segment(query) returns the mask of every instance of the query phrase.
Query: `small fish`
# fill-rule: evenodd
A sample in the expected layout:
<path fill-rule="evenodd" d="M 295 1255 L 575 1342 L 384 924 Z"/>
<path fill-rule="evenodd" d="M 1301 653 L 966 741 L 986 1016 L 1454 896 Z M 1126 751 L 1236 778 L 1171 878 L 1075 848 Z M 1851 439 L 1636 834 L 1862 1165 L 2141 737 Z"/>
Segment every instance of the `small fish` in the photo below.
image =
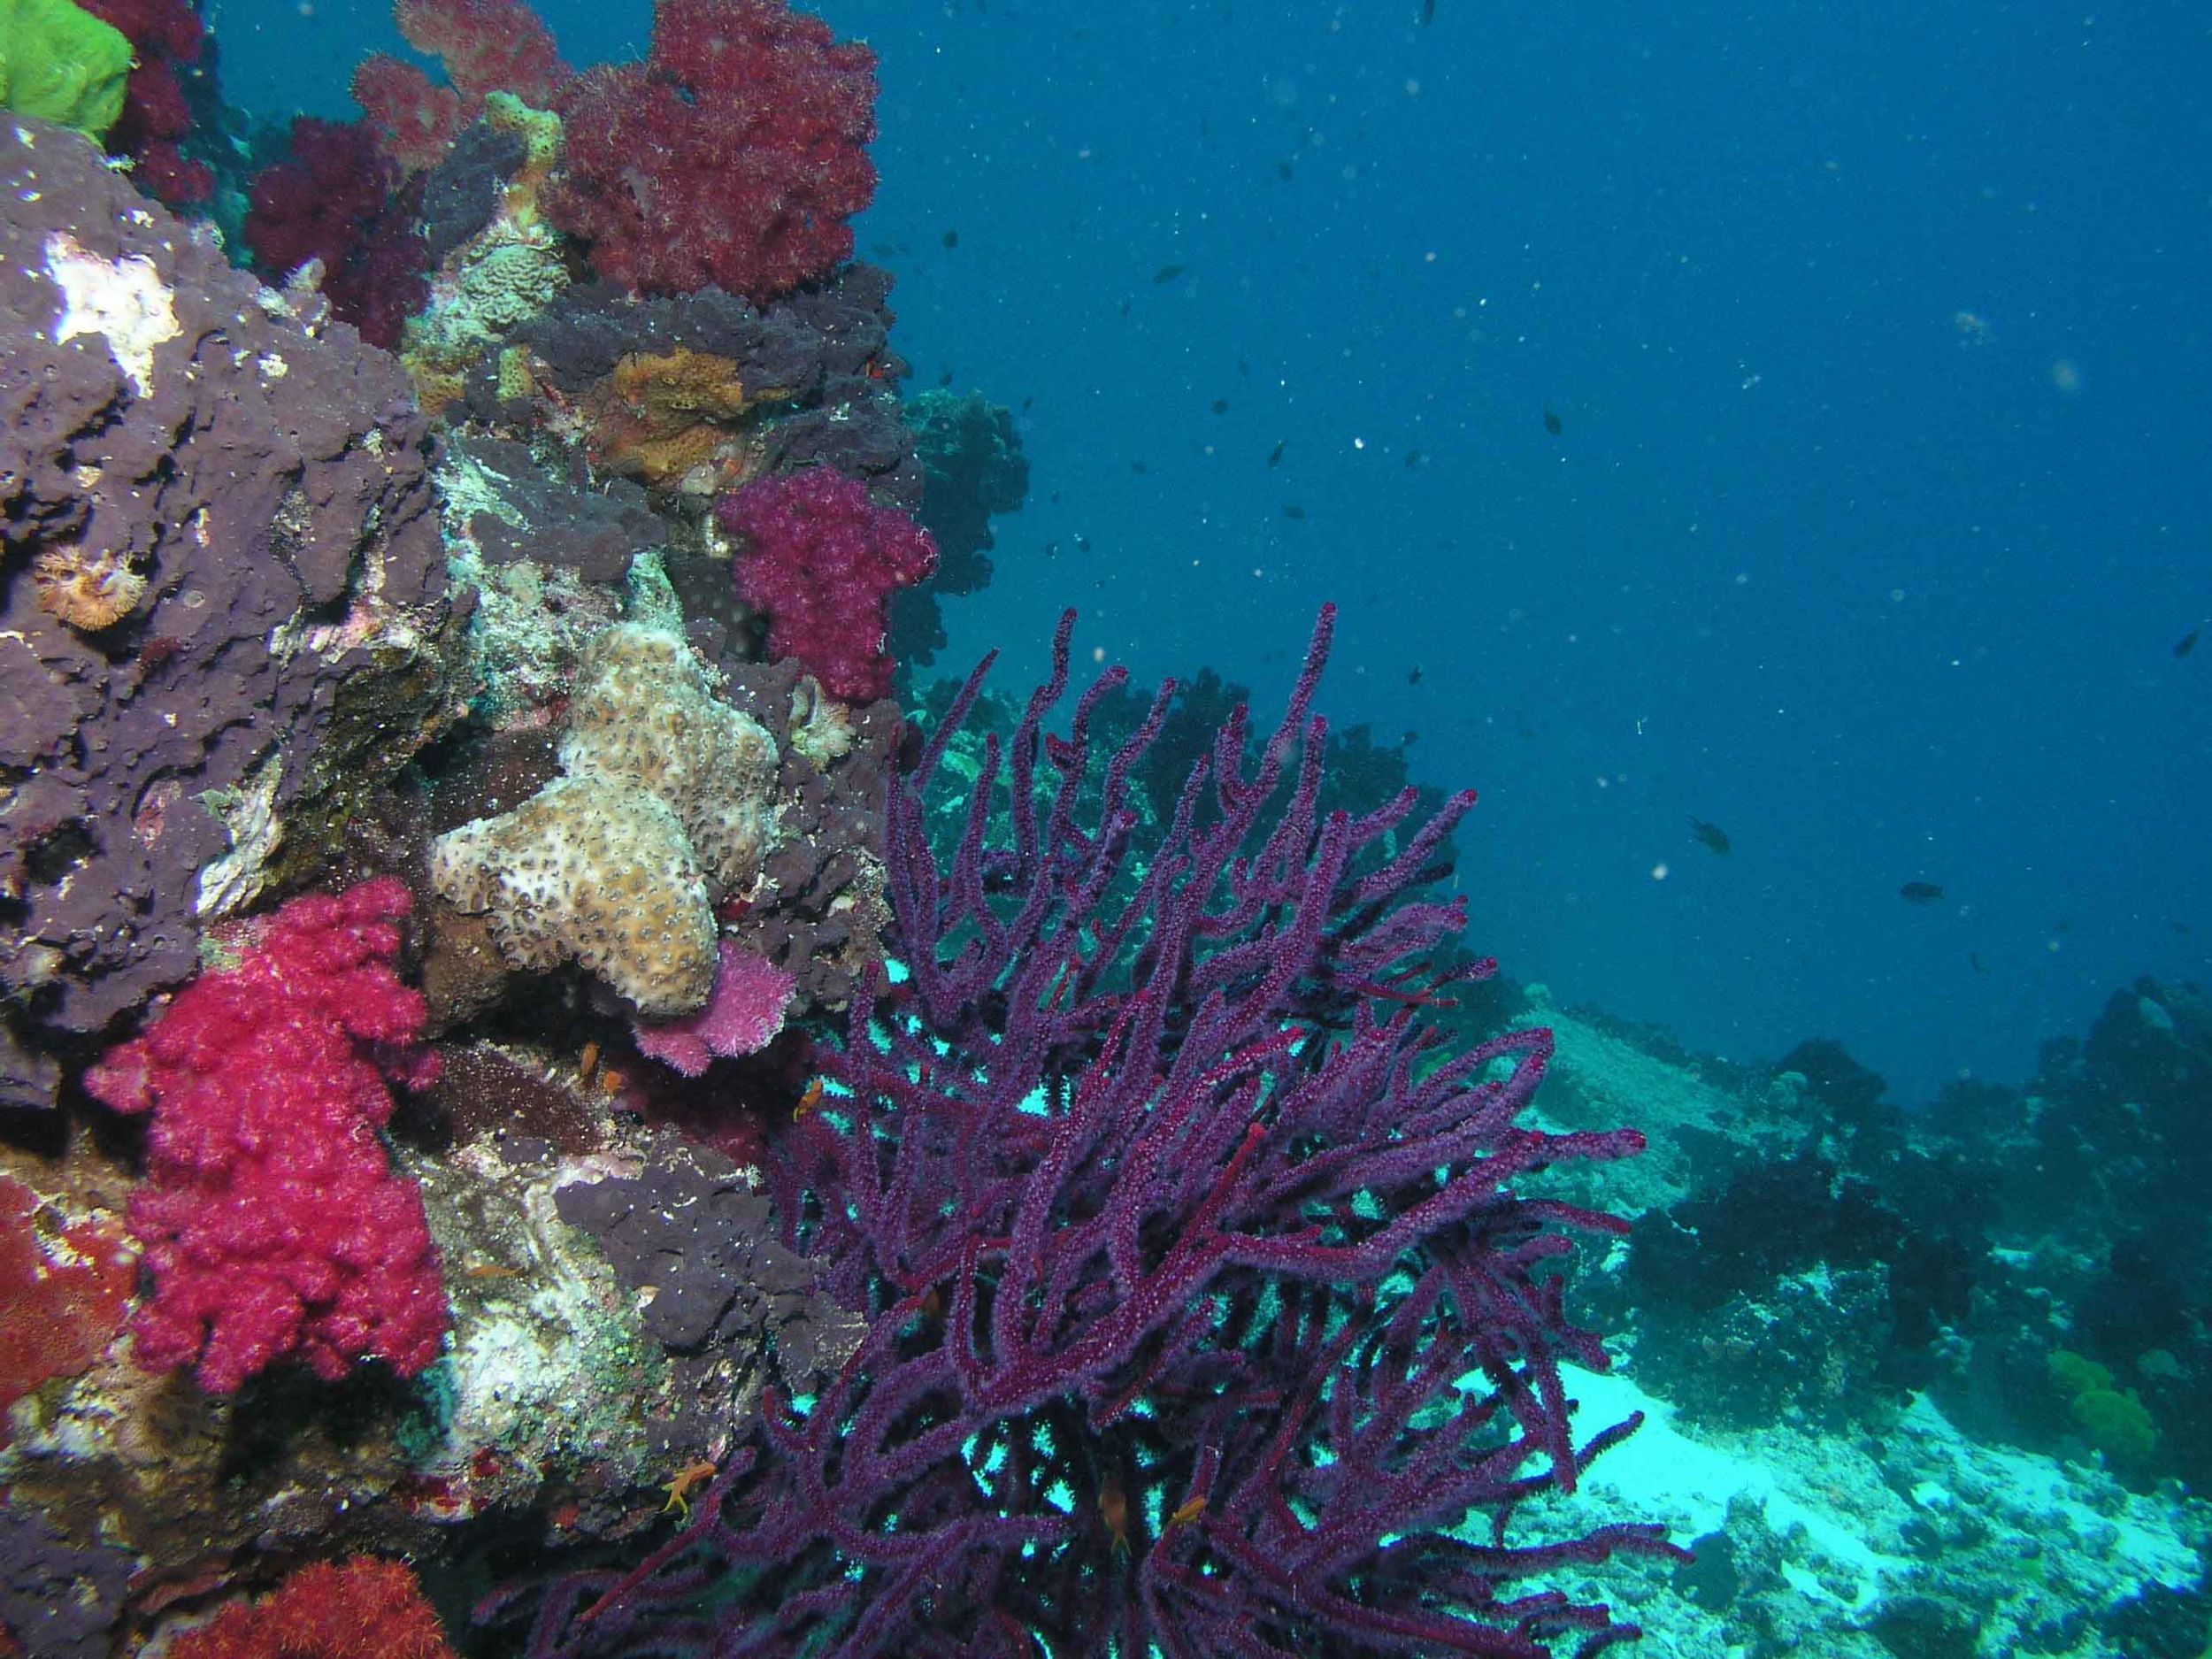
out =
<path fill-rule="evenodd" d="M 2193 627 L 2173 646 L 2173 655 L 2177 658 L 2185 658 L 2193 652 L 2199 640 L 2201 629 Z"/>
<path fill-rule="evenodd" d="M 1730 837 L 1717 825 L 1692 817 L 1689 820 L 1694 840 L 1716 856 L 1727 857 L 1732 851 Z"/>
<path fill-rule="evenodd" d="M 1976 974 L 1985 975 L 1988 974 L 1988 968 L 1978 952 L 1970 952 L 1970 966 Z"/>
<path fill-rule="evenodd" d="M 946 368 L 941 374 L 939 384 L 941 389 L 949 388 L 954 379 L 954 372 L 949 368 Z"/>
<path fill-rule="evenodd" d="M 1422 25 L 1425 27 L 1432 23 L 1436 9 L 1436 0 L 1423 0 L 1420 19 Z"/>
<path fill-rule="evenodd" d="M 941 242 L 944 249 L 949 251 L 955 250 L 958 246 L 959 235 L 956 229 L 948 229 L 943 233 Z"/>
<path fill-rule="evenodd" d="M 1132 311 L 1133 301 L 1125 298 L 1118 309 L 1118 313 L 1121 317 L 1126 318 Z"/>
<path fill-rule="evenodd" d="M 1181 277 L 1190 268 L 1187 264 L 1167 264 L 1159 267 L 1153 275 L 1152 281 L 1155 286 L 1164 286 Z"/>
<path fill-rule="evenodd" d="M 1130 465 L 1133 473 L 1141 476 L 1147 474 L 1148 471 L 1148 464 L 1141 459 L 1132 459 Z"/>
<path fill-rule="evenodd" d="M 1098 1500 L 1098 1508 L 1115 1555 L 1125 1558 L 1131 1552 L 1129 1534 L 1131 1510 L 1126 1494 L 1118 1476 L 1109 1471 L 1102 1483 Z"/>
<path fill-rule="evenodd" d="M 1417 448 L 1409 449 L 1405 455 L 1403 463 L 1406 468 L 1410 469 L 1417 467 L 1425 458 L 1424 451 Z"/>
<path fill-rule="evenodd" d="M 1291 160 L 1279 160 L 1276 165 L 1279 179 L 1284 182 L 1292 181 L 1294 175 L 1294 167 Z"/>
<path fill-rule="evenodd" d="M 1046 557 L 1055 557 L 1058 556 L 1060 545 L 1056 539 L 1049 541 L 1046 543 L 1043 550 Z"/>
<path fill-rule="evenodd" d="M 1286 505 L 1283 510 L 1284 518 L 1296 521 L 1302 521 L 1307 516 L 1302 506 L 1294 503 Z"/>
<path fill-rule="evenodd" d="M 1548 434 L 1555 436 L 1563 432 L 1563 423 L 1560 417 L 1547 404 L 1542 411 L 1542 420 L 1544 427 Z"/>
<path fill-rule="evenodd" d="M 1941 901 L 1945 896 L 1945 891 L 1939 885 L 1916 880 L 1905 883 L 1900 889 L 1900 896 L 1909 902 L 1917 905 L 1930 905 Z"/>
<path fill-rule="evenodd" d="M 1020 412 L 1025 415 L 1031 411 L 1034 402 L 1033 394 L 1024 398 L 1021 406 Z"/>
<path fill-rule="evenodd" d="M 1226 414 L 1230 405 L 1226 398 L 1217 398 L 1210 404 L 1210 411 L 1217 416 Z"/>
<path fill-rule="evenodd" d="M 1415 665 L 1409 672 L 1407 677 L 1407 683 L 1410 686 L 1417 686 L 1420 684 L 1423 677 L 1423 671 L 1420 666 Z"/>
<path fill-rule="evenodd" d="M 1078 534 L 1073 538 L 1079 550 L 1087 553 L 1090 551 L 1092 547 L 1091 540 L 1087 535 Z"/>
<path fill-rule="evenodd" d="M 1286 440 L 1278 442 L 1273 447 L 1267 458 L 1266 466 L 1271 469 L 1277 466 L 1282 459 L 1286 445 Z"/>

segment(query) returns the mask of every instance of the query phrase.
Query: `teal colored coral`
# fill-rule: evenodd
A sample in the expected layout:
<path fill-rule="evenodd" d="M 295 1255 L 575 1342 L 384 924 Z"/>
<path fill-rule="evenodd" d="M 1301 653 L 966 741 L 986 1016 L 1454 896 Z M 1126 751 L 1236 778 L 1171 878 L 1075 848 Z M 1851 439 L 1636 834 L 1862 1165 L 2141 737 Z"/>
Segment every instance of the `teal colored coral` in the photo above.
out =
<path fill-rule="evenodd" d="M 133 58 L 131 43 L 119 31 L 66 0 L 0 0 L 0 104 L 19 114 L 48 119 L 101 138 L 120 116 Z"/>

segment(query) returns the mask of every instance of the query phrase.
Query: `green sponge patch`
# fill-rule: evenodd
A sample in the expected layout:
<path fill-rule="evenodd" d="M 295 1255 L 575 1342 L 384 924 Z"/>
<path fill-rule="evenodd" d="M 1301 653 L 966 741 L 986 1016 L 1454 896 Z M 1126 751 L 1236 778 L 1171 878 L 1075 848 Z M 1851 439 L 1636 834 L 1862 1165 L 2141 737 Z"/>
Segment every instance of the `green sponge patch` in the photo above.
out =
<path fill-rule="evenodd" d="M 2159 1435 L 2152 1415 L 2132 1389 L 2122 1390 L 2109 1370 L 2101 1363 L 2070 1350 L 2059 1349 L 2047 1356 L 2048 1374 L 2056 1390 L 2067 1402 L 2074 1425 L 2115 1470 L 2124 1474 L 2143 1472 L 2154 1455 Z"/>
<path fill-rule="evenodd" d="M 97 139 L 120 118 L 134 50 L 124 34 L 67 0 L 0 0 L 0 104 L 17 113 L 69 126 Z"/>

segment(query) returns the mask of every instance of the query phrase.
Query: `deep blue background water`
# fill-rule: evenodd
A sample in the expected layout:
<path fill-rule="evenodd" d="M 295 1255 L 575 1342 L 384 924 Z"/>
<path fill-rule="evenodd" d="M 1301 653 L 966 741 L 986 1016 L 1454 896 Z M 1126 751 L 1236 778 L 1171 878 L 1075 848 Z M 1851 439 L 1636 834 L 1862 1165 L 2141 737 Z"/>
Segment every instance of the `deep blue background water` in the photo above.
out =
<path fill-rule="evenodd" d="M 2141 972 L 2204 978 L 2212 926 L 2212 643 L 2181 659 L 2176 641 L 2212 616 L 2206 299 L 2212 248 L 2212 40 L 2200 8 L 1878 4 L 1571 8 L 1455 0 L 1338 5 L 840 0 L 819 10 L 882 55 L 881 192 L 860 242 L 899 274 L 900 342 L 918 374 L 1022 405 L 1033 498 L 1002 530 L 992 590 L 949 605 L 954 664 L 1009 646 L 1003 685 L 1026 686 L 1061 604 L 1084 610 L 1081 641 L 1152 677 L 1208 663 L 1279 699 L 1317 603 L 1345 606 L 1326 709 L 1415 742 L 1418 775 L 1485 795 L 1462 841 L 1478 941 L 1513 973 L 1743 1058 L 1771 1057 L 1803 1034 L 1837 1035 L 1914 1101 L 1958 1072 L 2019 1080 L 2045 1038 L 2084 1028 L 2108 991 Z M 381 8 L 233 4 L 215 9 L 234 101 L 343 115 L 349 63 L 395 37 Z M 649 10 L 558 0 L 547 12 L 576 61 L 642 50 Z M 1717 859 L 1688 838 L 1693 814 L 1725 828 L 1735 851 Z M 1911 879 L 1940 884 L 1945 901 L 1917 909 L 1897 894 Z"/>

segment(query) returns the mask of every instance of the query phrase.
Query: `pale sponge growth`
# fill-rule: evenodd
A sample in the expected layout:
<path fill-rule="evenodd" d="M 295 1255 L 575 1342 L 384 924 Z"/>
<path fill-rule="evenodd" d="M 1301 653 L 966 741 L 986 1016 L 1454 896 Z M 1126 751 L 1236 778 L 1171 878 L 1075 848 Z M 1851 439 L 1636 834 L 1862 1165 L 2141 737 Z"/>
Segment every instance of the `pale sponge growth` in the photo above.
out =
<path fill-rule="evenodd" d="M 709 999 L 718 963 L 713 903 L 752 887 L 774 833 L 777 749 L 768 733 L 750 718 L 715 698 L 708 674 L 676 633 L 634 621 L 610 627 L 590 643 L 579 669 L 560 757 L 565 775 L 511 811 L 462 826 L 433 842 L 431 872 L 436 892 L 460 910 L 488 915 L 493 941 L 515 966 L 541 970 L 571 958 L 603 979 L 649 1018 L 665 1019 L 696 1010 Z"/>

